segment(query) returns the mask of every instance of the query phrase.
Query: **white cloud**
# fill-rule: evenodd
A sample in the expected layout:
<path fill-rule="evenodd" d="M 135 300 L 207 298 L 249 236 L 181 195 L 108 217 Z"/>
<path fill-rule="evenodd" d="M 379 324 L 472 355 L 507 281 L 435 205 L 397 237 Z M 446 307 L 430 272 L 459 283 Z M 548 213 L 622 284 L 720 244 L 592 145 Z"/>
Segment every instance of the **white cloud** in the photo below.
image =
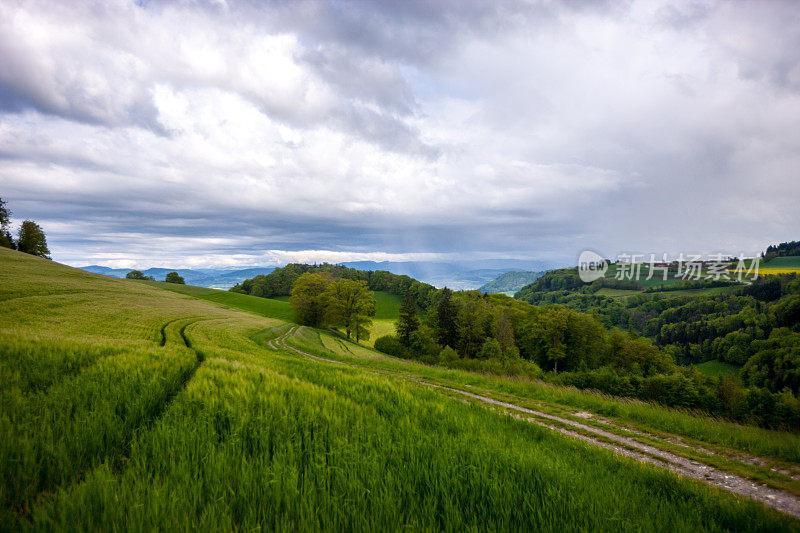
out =
<path fill-rule="evenodd" d="M 800 227 L 798 167 L 800 108 L 800 9 L 794 4 L 713 4 L 642 2 L 607 7 L 541 3 L 500 5 L 340 3 L 302 2 L 289 9 L 279 4 L 172 4 L 142 7 L 121 1 L 104 5 L 13 1 L 0 6 L 0 188 L 18 217 L 33 217 L 44 224 L 56 259 L 129 262 L 138 266 L 169 260 L 178 265 L 210 261 L 243 264 L 275 260 L 276 250 L 313 250 L 292 255 L 385 253 L 538 254 L 571 259 L 580 248 L 659 250 L 668 246 L 717 250 L 722 244 L 750 250 L 793 237 L 789 228 Z"/>

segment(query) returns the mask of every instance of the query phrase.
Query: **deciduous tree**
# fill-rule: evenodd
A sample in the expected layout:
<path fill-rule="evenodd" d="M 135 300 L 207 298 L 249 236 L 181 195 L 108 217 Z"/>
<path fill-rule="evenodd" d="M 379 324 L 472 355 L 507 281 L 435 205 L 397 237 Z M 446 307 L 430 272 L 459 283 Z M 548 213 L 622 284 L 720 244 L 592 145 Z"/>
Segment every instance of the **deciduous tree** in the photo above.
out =
<path fill-rule="evenodd" d="M 126 274 L 126 279 L 143 280 L 148 280 L 152 281 L 155 279 L 151 276 L 147 276 L 142 272 L 138 270 L 132 270 Z"/>
<path fill-rule="evenodd" d="M 170 283 L 181 284 L 185 284 L 184 278 L 180 276 L 177 272 L 171 272 L 167 274 L 166 273 L 165 282 Z"/>
<path fill-rule="evenodd" d="M 327 288 L 333 281 L 328 275 L 315 273 L 306 273 L 299 276 L 294 282 L 291 290 L 290 303 L 293 309 L 296 321 L 300 324 L 317 327 L 325 326 L 328 297 Z"/>
<path fill-rule="evenodd" d="M 33 221 L 29 220 L 25 220 L 22 224 L 20 228 L 17 246 L 18 250 L 29 254 L 49 259 L 50 253 L 47 244 L 45 234 L 39 225 Z"/>
<path fill-rule="evenodd" d="M 369 327 L 372 323 L 371 318 L 375 312 L 375 303 L 373 293 L 367 289 L 367 282 L 344 279 L 338 279 L 330 284 L 325 291 L 327 302 L 327 318 L 331 325 L 344 328 L 347 338 L 354 337 L 356 341 L 369 338 Z"/>

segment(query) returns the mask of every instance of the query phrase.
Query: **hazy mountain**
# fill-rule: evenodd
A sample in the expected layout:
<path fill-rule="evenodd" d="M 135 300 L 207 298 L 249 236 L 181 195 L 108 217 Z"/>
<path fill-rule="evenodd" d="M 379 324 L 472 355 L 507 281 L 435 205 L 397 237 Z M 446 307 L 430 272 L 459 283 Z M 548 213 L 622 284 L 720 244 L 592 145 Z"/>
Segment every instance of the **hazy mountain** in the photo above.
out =
<path fill-rule="evenodd" d="M 227 289 L 240 282 L 258 275 L 267 274 L 273 271 L 276 267 L 250 267 L 246 268 L 215 268 L 193 269 L 159 268 L 152 268 L 141 271 L 147 276 L 151 276 L 159 281 L 163 281 L 167 273 L 175 271 L 184 278 L 186 284 L 204 287 L 223 289 Z M 123 278 L 133 269 L 117 269 L 95 265 L 79 267 L 83 270 L 113 277 Z"/>
<path fill-rule="evenodd" d="M 449 262 L 430 262 L 426 261 L 412 262 L 380 262 L 368 261 L 346 262 L 340 264 L 348 267 L 363 270 L 384 270 L 397 274 L 404 274 L 437 287 L 442 287 L 446 286 L 455 289 L 476 289 L 492 281 L 499 276 L 510 271 L 541 271 L 554 268 L 558 265 L 541 261 L 505 259 L 489 259 L 484 260 Z"/>
<path fill-rule="evenodd" d="M 401 262 L 390 262 L 360 261 L 339 263 L 347 267 L 362 270 L 384 270 L 397 274 L 403 274 L 438 287 L 446 286 L 455 289 L 476 289 L 494 280 L 499 276 L 510 271 L 546 270 L 557 266 L 546 262 L 508 259 L 489 259 L 484 260 L 449 262 L 417 261 Z M 167 268 L 149 268 L 141 272 L 162 282 L 168 272 L 176 271 L 190 285 L 223 289 L 227 289 L 246 279 L 272 272 L 276 267 L 254 267 L 243 268 L 207 268 L 189 269 Z M 111 268 L 97 265 L 78 267 L 89 272 L 120 278 L 124 278 L 132 269 Z"/>

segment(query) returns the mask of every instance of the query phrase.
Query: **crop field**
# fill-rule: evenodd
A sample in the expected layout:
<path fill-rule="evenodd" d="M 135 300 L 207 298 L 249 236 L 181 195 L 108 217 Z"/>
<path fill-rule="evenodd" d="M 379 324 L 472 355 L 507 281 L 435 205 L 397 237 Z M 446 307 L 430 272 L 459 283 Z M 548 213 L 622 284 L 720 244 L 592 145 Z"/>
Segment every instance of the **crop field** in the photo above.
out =
<path fill-rule="evenodd" d="M 792 269 L 800 271 L 800 256 L 787 256 L 785 257 L 776 257 L 769 261 L 761 264 L 761 268 L 772 269 Z"/>
<path fill-rule="evenodd" d="M 641 531 L 798 530 L 800 483 L 793 478 L 800 461 L 800 439 L 797 435 L 731 424 L 659 407 L 525 381 L 443 369 L 392 358 L 323 333 L 287 323 L 287 307 L 256 297 L 103 277 L 0 248 L 0 530 L 400 530 L 594 530 Z M 774 497 L 754 500 L 657 464 L 636 457 L 644 443 L 756 483 Z"/>
<path fill-rule="evenodd" d="M 734 292 L 742 286 L 739 285 L 731 285 L 733 286 L 715 287 L 696 289 L 685 289 L 666 291 L 661 291 L 654 293 L 646 293 L 641 290 L 635 290 L 617 289 L 605 287 L 598 290 L 595 294 L 602 296 L 607 296 L 617 298 L 625 298 L 641 294 L 658 294 L 664 297 L 705 296 L 730 293 Z"/>
<path fill-rule="evenodd" d="M 784 257 L 776 257 L 767 262 L 761 262 L 759 266 L 759 275 L 781 274 L 796 273 L 800 274 L 800 256 L 788 256 Z M 749 269 L 752 266 L 750 261 L 745 261 L 745 268 Z M 737 269 L 732 269 L 732 272 L 737 272 Z"/>

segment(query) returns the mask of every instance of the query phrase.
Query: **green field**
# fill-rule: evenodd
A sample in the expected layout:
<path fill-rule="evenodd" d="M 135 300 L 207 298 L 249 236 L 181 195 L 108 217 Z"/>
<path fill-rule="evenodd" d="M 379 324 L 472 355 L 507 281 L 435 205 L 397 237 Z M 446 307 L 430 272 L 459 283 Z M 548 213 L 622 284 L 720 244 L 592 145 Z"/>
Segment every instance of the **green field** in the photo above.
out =
<path fill-rule="evenodd" d="M 287 298 L 259 298 L 238 293 L 220 290 L 161 282 L 143 282 L 171 291 L 186 294 L 234 308 L 240 309 L 264 316 L 290 321 L 293 317 L 293 312 Z"/>
<path fill-rule="evenodd" d="M 710 360 L 697 365 L 696 368 L 705 374 L 717 377 L 728 376 L 737 377 L 741 367 L 720 361 L 716 360 Z"/>
<path fill-rule="evenodd" d="M 761 266 L 765 268 L 791 268 L 800 269 L 800 256 L 786 256 L 784 257 L 776 257 L 765 263 L 762 263 Z"/>
<path fill-rule="evenodd" d="M 657 294 L 663 297 L 705 296 L 723 294 L 734 292 L 741 287 L 737 284 L 732 286 L 716 287 L 697 289 L 686 289 L 666 291 L 661 291 L 653 293 L 646 293 L 641 290 L 630 290 L 609 288 L 605 287 L 598 290 L 595 294 L 599 296 L 607 296 L 617 298 L 625 298 L 641 294 Z"/>
<path fill-rule="evenodd" d="M 644 293 L 642 290 L 634 290 L 616 289 L 604 287 L 598 290 L 595 294 L 599 296 L 605 296 L 618 298 L 621 297 L 628 297 Z"/>
<path fill-rule="evenodd" d="M 398 317 L 401 304 L 401 298 L 388 292 L 376 291 L 374 292 L 375 304 L 375 311 L 374 319 L 378 320 L 385 319 L 394 320 Z"/>
<path fill-rule="evenodd" d="M 800 256 L 787 256 L 785 257 L 776 257 L 765 263 L 762 262 L 759 267 L 759 272 L 765 274 L 796 273 L 800 274 Z"/>
<path fill-rule="evenodd" d="M 722 453 L 714 457 L 660 441 L 658 445 L 800 495 L 800 484 L 770 467 L 793 468 L 800 459 L 800 440 L 796 435 L 715 421 L 672 410 L 529 382 L 442 369 L 391 358 L 316 331 L 287 324 L 287 303 L 222 292 L 124 280 L 96 275 L 0 248 L 0 498 L 0 530 L 77 530 L 500 530 L 553 531 L 576 530 L 653 531 L 798 530 L 800 522 L 762 504 L 630 459 L 506 413 L 503 409 L 453 396 L 453 391 L 424 385 L 425 381 L 481 393 L 570 418 L 577 408 L 606 417 L 585 423 L 625 433 L 641 428 L 643 442 L 666 432 Z M 761 466 L 726 458 L 753 452 L 769 459 Z M 348 364 L 336 364 L 305 356 L 293 346 Z"/>

